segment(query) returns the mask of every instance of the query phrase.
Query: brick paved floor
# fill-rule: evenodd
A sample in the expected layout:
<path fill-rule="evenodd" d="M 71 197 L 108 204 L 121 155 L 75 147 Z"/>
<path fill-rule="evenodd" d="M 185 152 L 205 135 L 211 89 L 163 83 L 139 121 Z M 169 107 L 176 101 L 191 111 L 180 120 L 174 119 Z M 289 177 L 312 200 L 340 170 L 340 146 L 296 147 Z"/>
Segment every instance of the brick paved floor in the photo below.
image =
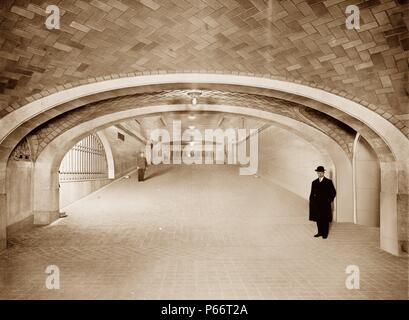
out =
<path fill-rule="evenodd" d="M 408 258 L 394 256 L 379 250 L 379 229 L 348 224 L 333 224 L 328 240 L 313 238 L 316 228 L 307 218 L 307 202 L 264 179 L 238 175 L 237 167 L 180 166 L 149 169 L 152 176 L 143 183 L 138 183 L 134 173 L 131 178 L 118 181 L 67 208 L 68 217 L 47 226 L 16 235 L 10 241 L 10 248 L 0 255 L 0 299 L 7 299 L 218 299 L 408 299 Z M 352 264 L 359 266 L 361 275 L 360 290 L 348 290 L 345 286 L 345 267 Z M 48 265 L 58 265 L 62 282 L 60 290 L 48 290 L 45 286 L 45 270 Z"/>

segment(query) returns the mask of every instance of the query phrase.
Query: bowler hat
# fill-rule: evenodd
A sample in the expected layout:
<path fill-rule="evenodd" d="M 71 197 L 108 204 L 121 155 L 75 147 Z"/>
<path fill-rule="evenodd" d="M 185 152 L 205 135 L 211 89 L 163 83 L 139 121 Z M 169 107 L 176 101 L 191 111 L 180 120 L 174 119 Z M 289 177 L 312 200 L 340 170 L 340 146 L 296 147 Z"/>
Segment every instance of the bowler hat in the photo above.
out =
<path fill-rule="evenodd" d="M 314 170 L 317 172 L 325 172 L 325 170 L 323 166 L 319 166 Z"/>

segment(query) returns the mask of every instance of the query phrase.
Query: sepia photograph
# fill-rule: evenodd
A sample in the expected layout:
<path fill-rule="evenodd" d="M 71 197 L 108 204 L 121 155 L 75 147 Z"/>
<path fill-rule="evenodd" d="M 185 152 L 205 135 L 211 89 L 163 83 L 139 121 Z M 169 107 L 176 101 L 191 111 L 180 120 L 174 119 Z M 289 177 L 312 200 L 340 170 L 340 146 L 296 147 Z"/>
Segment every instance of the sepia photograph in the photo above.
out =
<path fill-rule="evenodd" d="M 304 301 L 409 301 L 409 71 L 409 0 L 0 0 L 0 301 L 127 300 L 155 301 L 156 316 L 188 318 L 240 315 L 241 320 L 255 311 L 250 302 L 291 300 Z"/>

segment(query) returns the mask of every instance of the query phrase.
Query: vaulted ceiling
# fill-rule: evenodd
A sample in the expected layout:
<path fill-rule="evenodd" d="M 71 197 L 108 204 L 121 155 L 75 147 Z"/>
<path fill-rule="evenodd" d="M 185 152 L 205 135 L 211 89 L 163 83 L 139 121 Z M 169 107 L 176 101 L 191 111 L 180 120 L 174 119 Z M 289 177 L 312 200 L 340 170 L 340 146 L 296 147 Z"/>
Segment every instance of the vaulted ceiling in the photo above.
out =
<path fill-rule="evenodd" d="M 123 120 L 119 125 L 121 129 L 133 132 L 145 139 L 149 137 L 150 131 L 156 128 L 166 128 L 171 132 L 171 121 L 179 119 L 182 123 L 182 130 L 186 129 L 191 125 L 200 130 L 222 128 L 220 129 L 239 128 L 256 129 L 264 127 L 267 123 L 263 120 L 255 118 L 238 116 L 233 114 L 226 114 L 222 112 L 203 112 L 201 108 L 202 104 L 224 105 L 248 107 L 270 112 L 294 119 L 301 122 L 307 123 L 321 131 L 336 141 L 349 157 L 351 157 L 352 145 L 356 131 L 343 122 L 347 122 L 356 129 L 371 134 L 361 123 L 354 123 L 345 114 L 342 122 L 322 112 L 291 101 L 287 101 L 283 99 L 250 94 L 206 90 L 202 90 L 198 106 L 192 106 L 189 94 L 190 90 L 168 90 L 158 92 L 130 95 L 96 102 L 63 113 L 46 122 L 34 130 L 26 137 L 30 144 L 32 153 L 32 160 L 35 160 L 45 147 L 57 137 L 73 127 L 92 119 L 117 112 L 149 106 L 180 104 L 190 106 L 190 112 L 174 112 L 160 113 L 133 119 Z M 375 149 L 380 155 L 385 146 L 380 140 Z M 194 119 L 188 118 L 194 115 Z"/>
<path fill-rule="evenodd" d="M 87 79 L 102 80 L 107 75 L 125 76 L 129 73 L 172 72 L 181 71 L 186 72 L 199 71 L 254 74 L 287 79 L 346 93 L 351 98 L 357 97 L 387 118 L 393 115 L 407 123 L 408 115 L 407 75 L 409 51 L 408 24 L 408 0 L 371 0 L 367 1 L 317 0 L 137 0 L 55 0 L 51 2 L 59 6 L 62 15 L 59 30 L 49 30 L 43 25 L 47 16 L 45 9 L 50 2 L 45 0 L 2 0 L 0 18 L 0 117 L 27 103 L 26 97 L 37 98 L 66 86 L 86 83 Z M 361 10 L 360 30 L 347 30 L 345 24 L 345 7 L 350 4 L 357 4 Z"/>

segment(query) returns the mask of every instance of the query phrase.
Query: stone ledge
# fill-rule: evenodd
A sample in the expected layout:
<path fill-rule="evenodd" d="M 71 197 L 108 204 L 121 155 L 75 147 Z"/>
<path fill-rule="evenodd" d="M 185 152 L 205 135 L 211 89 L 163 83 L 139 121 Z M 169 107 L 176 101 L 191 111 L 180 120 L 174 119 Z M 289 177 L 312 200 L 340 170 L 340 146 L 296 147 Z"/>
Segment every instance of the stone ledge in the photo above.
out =
<path fill-rule="evenodd" d="M 34 216 L 32 213 L 31 215 L 23 219 L 8 226 L 7 227 L 6 229 L 7 237 L 9 237 L 19 232 L 26 231 L 27 231 L 33 228 L 34 226 Z"/>
<path fill-rule="evenodd" d="M 34 225 L 47 225 L 53 222 L 59 218 L 59 210 L 55 210 L 57 211 L 35 211 L 34 214 Z"/>

